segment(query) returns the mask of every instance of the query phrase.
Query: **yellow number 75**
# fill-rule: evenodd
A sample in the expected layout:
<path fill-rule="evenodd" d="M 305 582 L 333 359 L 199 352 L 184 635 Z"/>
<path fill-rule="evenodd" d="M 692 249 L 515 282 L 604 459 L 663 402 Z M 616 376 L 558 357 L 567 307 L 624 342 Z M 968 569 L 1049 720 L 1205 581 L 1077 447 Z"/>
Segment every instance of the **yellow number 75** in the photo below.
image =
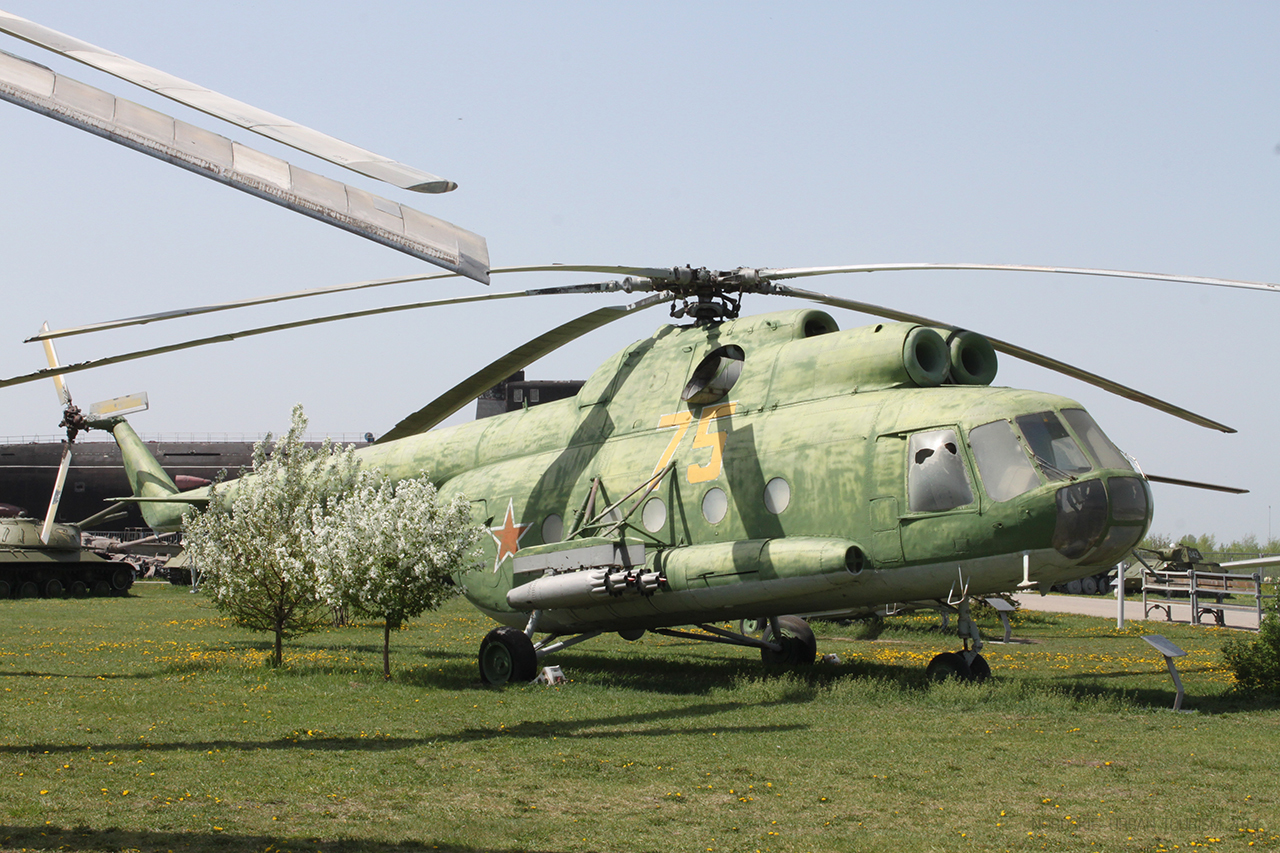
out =
<path fill-rule="evenodd" d="M 693 443 L 693 449 L 706 447 L 711 449 L 711 457 L 704 465 L 688 465 L 687 478 L 689 483 L 694 484 L 714 480 L 720 476 L 723 463 L 723 452 L 728 432 L 718 431 L 713 433 L 709 430 L 712 421 L 732 415 L 736 409 L 736 401 L 704 409 L 699 419 Z M 655 475 L 664 470 L 671 460 L 678 446 L 692 423 L 693 417 L 690 411 L 682 411 L 661 416 L 658 425 L 659 430 L 675 428 L 675 432 L 654 470 Z"/>

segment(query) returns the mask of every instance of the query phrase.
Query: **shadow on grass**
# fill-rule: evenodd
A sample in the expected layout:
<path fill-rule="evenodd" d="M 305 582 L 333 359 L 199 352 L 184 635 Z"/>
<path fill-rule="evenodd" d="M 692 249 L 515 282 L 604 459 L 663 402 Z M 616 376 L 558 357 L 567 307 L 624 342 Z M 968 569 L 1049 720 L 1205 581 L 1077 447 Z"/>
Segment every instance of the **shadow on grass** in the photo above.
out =
<path fill-rule="evenodd" d="M 159 671 L 153 671 L 133 673 L 88 673 L 44 672 L 27 670 L 24 671 L 0 672 L 0 677 L 29 677 L 59 679 L 63 678 L 95 680 L 137 680 L 153 678 L 163 674 Z"/>
<path fill-rule="evenodd" d="M 558 853 L 559 848 L 530 848 L 523 846 L 503 849 L 455 844 L 436 839 L 425 839 L 418 841 L 382 842 L 366 839 L 323 840 L 314 838 L 292 838 L 270 835 L 229 832 L 182 832 L 120 829 L 116 828 L 94 829 L 83 827 L 66 828 L 45 825 L 0 827 L 0 848 L 9 849 L 108 851 L 132 850 L 144 853 L 179 850 L 201 853 L 224 853 L 241 850 L 320 853 L 421 853 L 424 849 L 447 853 Z"/>
<path fill-rule="evenodd" d="M 1171 709 L 1176 692 L 1171 682 L 1167 687 L 1136 687 L 1130 688 L 1100 683 L 1104 680 L 1113 681 L 1125 678 L 1149 678 L 1150 672 L 1121 671 L 1109 673 L 1065 674 L 1051 679 L 1026 679 L 1027 686 L 1031 689 L 1066 691 L 1067 695 L 1083 700 L 1115 701 L 1133 706 L 1145 707 L 1154 710 Z M 1275 709 L 1278 697 L 1246 693 L 1229 689 L 1221 693 L 1207 694 L 1187 693 L 1182 704 L 1183 710 L 1216 715 Z M 1209 667 L 1179 669 L 1181 675 L 1200 672 L 1213 672 Z"/>
<path fill-rule="evenodd" d="M 645 736 L 698 735 L 789 731 L 808 727 L 801 725 L 726 725 L 722 723 L 680 728 L 677 732 L 665 724 L 673 721 L 713 717 L 720 714 L 791 703 L 791 698 L 765 702 L 731 702 L 705 703 L 693 706 L 582 719 L 545 721 L 527 720 L 512 726 L 469 727 L 453 733 L 441 732 L 411 738 L 382 736 L 364 737 L 313 735 L 296 732 L 289 736 L 267 740 L 225 740 L 165 742 L 0 745 L 0 755 L 80 753 L 89 750 L 101 753 L 185 752 L 204 753 L 215 750 L 260 750 L 391 751 L 443 743 L 465 743 L 510 738 L 587 738 L 592 739 Z"/>

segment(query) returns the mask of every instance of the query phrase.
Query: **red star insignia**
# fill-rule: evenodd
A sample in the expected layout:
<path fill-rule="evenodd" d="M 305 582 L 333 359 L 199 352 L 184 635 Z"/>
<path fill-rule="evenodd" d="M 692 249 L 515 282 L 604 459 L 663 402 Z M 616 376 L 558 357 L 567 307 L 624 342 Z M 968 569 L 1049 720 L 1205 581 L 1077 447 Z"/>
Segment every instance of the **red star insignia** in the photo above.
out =
<path fill-rule="evenodd" d="M 514 515 L 513 500 L 509 498 L 509 503 L 504 522 L 501 527 L 492 527 L 487 530 L 497 543 L 497 552 L 494 568 L 495 574 L 504 559 L 509 556 L 513 556 L 519 549 L 519 543 L 521 539 L 533 525 L 529 524 L 516 524 Z"/>

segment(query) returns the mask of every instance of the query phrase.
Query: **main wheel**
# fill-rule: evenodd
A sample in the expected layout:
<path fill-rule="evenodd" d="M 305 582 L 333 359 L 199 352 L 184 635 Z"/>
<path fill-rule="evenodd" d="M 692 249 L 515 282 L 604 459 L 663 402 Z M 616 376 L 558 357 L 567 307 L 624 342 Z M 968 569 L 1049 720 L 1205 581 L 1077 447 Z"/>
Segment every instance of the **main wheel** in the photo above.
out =
<path fill-rule="evenodd" d="M 18 598 L 35 598 L 39 596 L 39 586 L 33 581 L 23 581 L 18 588 Z"/>
<path fill-rule="evenodd" d="M 70 589 L 71 596 L 75 598 L 83 598 L 87 596 L 89 592 L 88 588 L 84 581 L 81 580 L 77 580 L 72 582 Z"/>
<path fill-rule="evenodd" d="M 782 649 L 778 652 L 765 648 L 760 649 L 762 660 L 765 664 L 784 665 L 811 665 L 814 661 L 816 653 L 816 640 L 812 630 L 806 621 L 797 616 L 783 616 L 776 619 L 782 636 L 777 640 Z M 772 627 L 767 627 L 762 633 L 762 639 L 772 641 Z"/>
<path fill-rule="evenodd" d="M 531 640 L 522 632 L 512 627 L 503 626 L 491 630 L 482 642 L 479 653 L 479 666 L 481 681 L 491 685 L 500 685 L 510 682 L 528 682 L 533 680 L 537 673 L 537 656 Z"/>
<path fill-rule="evenodd" d="M 961 653 L 957 652 L 937 654 L 930 662 L 926 669 L 926 677 L 932 681 L 939 682 L 954 678 L 969 681 L 972 676 L 971 668 Z"/>
<path fill-rule="evenodd" d="M 981 654 L 975 656 L 973 660 L 969 662 L 971 680 L 976 683 L 981 683 L 991 676 L 991 670 L 989 664 Z"/>
<path fill-rule="evenodd" d="M 1083 594 L 1088 595 L 1096 595 L 1098 592 L 1098 584 L 1096 580 L 1093 576 L 1083 578 L 1080 582 Z"/>
<path fill-rule="evenodd" d="M 55 577 L 46 581 L 43 587 L 43 595 L 47 598 L 61 598 L 64 591 L 64 587 L 61 581 Z"/>

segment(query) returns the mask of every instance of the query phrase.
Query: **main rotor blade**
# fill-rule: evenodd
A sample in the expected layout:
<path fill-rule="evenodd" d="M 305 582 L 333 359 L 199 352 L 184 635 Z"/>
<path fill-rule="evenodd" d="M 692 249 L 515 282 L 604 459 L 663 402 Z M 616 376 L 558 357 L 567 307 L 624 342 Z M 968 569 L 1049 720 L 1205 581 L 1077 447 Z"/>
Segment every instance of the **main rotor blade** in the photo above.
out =
<path fill-rule="evenodd" d="M 987 337 L 996 351 L 1003 353 L 1071 377 L 1107 391 L 1198 425 L 1228 433 L 1237 432 L 1233 428 L 1100 376 L 1022 347 L 995 338 Z M 775 291 L 780 295 L 788 295 L 889 319 L 960 331 L 959 327 L 913 314 L 858 301 L 846 299 L 778 284 Z"/>
<path fill-rule="evenodd" d="M 418 434 L 427 431 L 500 382 L 542 357 L 588 333 L 621 318 L 669 300 L 666 295 L 653 295 L 628 305 L 602 308 L 572 320 L 533 339 L 479 370 L 421 409 L 405 418 L 374 443 L 383 443 Z"/>
<path fill-rule="evenodd" d="M 0 98 L 300 213 L 487 284 L 488 252 L 484 238 L 442 220 L 365 191 L 316 174 L 213 133 L 58 74 L 45 67 L 0 51 Z"/>
<path fill-rule="evenodd" d="M 1158 483 L 1236 494 L 1247 494 L 1250 490 L 1233 487 L 1159 476 L 1155 475 L 1143 474 L 1148 481 Z"/>
<path fill-rule="evenodd" d="M 457 189 L 455 183 L 339 140 L 291 121 L 28 20 L 0 10 L 0 31 L 105 72 L 210 115 L 369 177 L 417 192 L 440 193 Z"/>
<path fill-rule="evenodd" d="M 1186 283 L 1280 292 L 1280 285 L 1273 283 L 1119 270 L 1046 266 L 1012 265 L 917 263 L 894 264 L 759 269 L 760 278 L 775 280 L 833 274 L 871 272 L 939 270 L 960 270 L 1030 272 L 1098 276 Z"/>
<path fill-rule="evenodd" d="M 206 337 L 122 354 L 39 370 L 31 373 L 0 380 L 0 388 L 41 380 L 57 375 L 76 372 L 237 339 L 343 320 L 425 308 L 535 296 L 561 295 L 569 293 L 591 293 L 608 292 L 613 282 L 473 295 L 369 309 L 289 322 Z"/>
<path fill-rule="evenodd" d="M 50 331 L 46 323 L 42 330 L 23 342 L 42 341 L 163 321 L 173 319 L 323 295 L 367 289 L 397 284 L 457 277 L 460 273 L 432 273 L 339 284 L 188 308 L 155 313 Z M 625 290 L 622 282 L 601 282 L 592 284 L 543 289 L 546 293 L 592 293 Z M 517 267 L 495 268 L 489 270 L 491 275 L 516 272 L 541 271 L 564 268 L 554 266 L 550 267 Z M 633 271 L 641 268 L 612 268 L 598 267 L 594 270 L 615 271 L 619 269 Z M 587 267 L 574 267 L 571 271 L 585 271 Z"/>
<path fill-rule="evenodd" d="M 50 331 L 47 322 L 40 332 L 23 342 L 47 341 L 54 339 L 181 318 L 320 295 L 380 287 L 395 284 L 443 278 L 457 277 L 458 273 L 433 273 L 420 275 L 364 281 L 251 298 L 195 307 L 148 314 Z"/>
<path fill-rule="evenodd" d="M 515 267 L 506 267 L 493 271 L 506 273 L 515 272 L 585 272 L 609 274 L 625 276 L 635 276 L 663 281 L 673 278 L 673 268 L 657 268 L 610 265 L 551 264 Z"/>

